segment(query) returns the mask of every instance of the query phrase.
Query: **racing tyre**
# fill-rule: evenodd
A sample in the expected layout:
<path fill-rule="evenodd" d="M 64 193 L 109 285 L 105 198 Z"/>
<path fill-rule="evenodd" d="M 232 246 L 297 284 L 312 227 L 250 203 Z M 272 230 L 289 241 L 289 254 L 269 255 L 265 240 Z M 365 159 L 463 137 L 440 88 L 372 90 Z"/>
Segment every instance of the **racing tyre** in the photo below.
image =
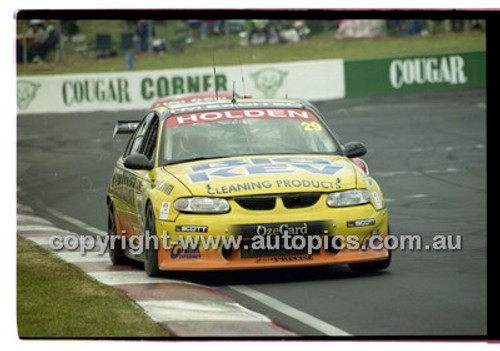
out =
<path fill-rule="evenodd" d="M 158 265 L 158 251 L 154 244 L 155 244 L 156 232 L 155 220 L 155 216 L 152 207 L 149 205 L 147 209 L 146 218 L 146 224 L 145 229 L 149 234 L 144 233 L 144 268 L 147 275 L 151 277 L 159 276 L 160 272 Z"/>
<path fill-rule="evenodd" d="M 122 265 L 128 263 L 128 259 L 125 255 L 120 239 L 116 236 L 116 218 L 113 206 L 111 202 L 108 206 L 108 234 L 109 238 L 108 243 L 108 251 L 110 258 L 111 262 L 115 265 Z"/>

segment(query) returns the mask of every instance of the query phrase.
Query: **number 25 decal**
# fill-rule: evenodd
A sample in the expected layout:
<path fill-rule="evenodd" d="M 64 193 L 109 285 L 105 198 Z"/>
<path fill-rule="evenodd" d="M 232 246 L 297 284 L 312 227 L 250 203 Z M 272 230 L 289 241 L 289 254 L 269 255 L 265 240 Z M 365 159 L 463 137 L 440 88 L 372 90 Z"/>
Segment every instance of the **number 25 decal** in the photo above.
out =
<path fill-rule="evenodd" d="M 322 129 L 321 125 L 319 123 L 313 122 L 302 122 L 301 125 L 302 126 L 304 131 L 321 131 Z"/>

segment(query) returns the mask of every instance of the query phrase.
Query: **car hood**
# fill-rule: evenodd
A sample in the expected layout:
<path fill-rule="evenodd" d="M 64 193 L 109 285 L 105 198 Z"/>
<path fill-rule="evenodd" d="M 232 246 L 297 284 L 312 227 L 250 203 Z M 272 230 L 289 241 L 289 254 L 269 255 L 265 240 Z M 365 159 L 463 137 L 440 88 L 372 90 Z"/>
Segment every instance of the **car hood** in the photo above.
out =
<path fill-rule="evenodd" d="M 194 196 L 213 196 L 228 197 L 285 193 L 312 192 L 327 192 L 356 188 L 356 173 L 351 162 L 343 156 L 325 155 L 268 155 L 264 156 L 256 156 L 234 157 L 188 162 L 165 166 L 164 170 L 169 173 L 183 183 Z"/>

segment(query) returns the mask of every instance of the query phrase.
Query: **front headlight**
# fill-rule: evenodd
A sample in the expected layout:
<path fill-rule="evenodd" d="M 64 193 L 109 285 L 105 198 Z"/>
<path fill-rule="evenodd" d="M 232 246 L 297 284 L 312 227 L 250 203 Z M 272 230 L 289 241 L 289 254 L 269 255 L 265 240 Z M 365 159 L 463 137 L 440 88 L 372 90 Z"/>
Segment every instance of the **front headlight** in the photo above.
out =
<path fill-rule="evenodd" d="M 179 212 L 196 213 L 226 213 L 230 211 L 230 206 L 226 199 L 221 198 L 199 197 L 192 197 L 188 198 L 180 198 L 174 201 L 174 206 Z"/>
<path fill-rule="evenodd" d="M 334 192 L 329 194 L 327 198 L 327 205 L 330 207 L 341 207 L 357 205 L 368 203 L 370 202 L 370 192 L 366 189 L 353 189 L 351 190 Z"/>

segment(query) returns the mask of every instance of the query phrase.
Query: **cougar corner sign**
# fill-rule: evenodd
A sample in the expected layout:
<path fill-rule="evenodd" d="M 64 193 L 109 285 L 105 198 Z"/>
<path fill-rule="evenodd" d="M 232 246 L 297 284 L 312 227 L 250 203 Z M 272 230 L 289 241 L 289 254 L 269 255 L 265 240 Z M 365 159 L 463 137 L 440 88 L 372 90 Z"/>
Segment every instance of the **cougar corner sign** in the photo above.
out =
<path fill-rule="evenodd" d="M 169 96 L 199 92 L 230 90 L 234 84 L 236 92 L 258 98 L 278 98 L 287 96 L 313 101 L 337 99 L 346 97 L 369 96 L 410 92 L 423 92 L 459 89 L 484 88 L 486 84 L 485 51 L 437 54 L 362 60 L 350 60 L 336 59 L 258 64 L 250 64 L 243 66 L 219 66 L 215 75 L 210 67 L 124 72 L 18 77 L 17 82 L 17 100 L 18 114 L 64 113 L 106 111 L 146 110 L 155 99 Z"/>
<path fill-rule="evenodd" d="M 344 97 L 343 60 L 339 59 L 326 60 L 287 62 L 269 64 L 251 64 L 244 66 L 218 66 L 215 76 L 211 67 L 123 72 L 80 74 L 49 76 L 18 77 L 17 89 L 18 114 L 66 113 L 104 111 L 146 110 L 154 100 L 165 97 L 200 92 L 231 90 L 234 82 L 236 93 L 244 93 L 251 96 L 269 98 L 290 96 L 313 100 L 324 100 Z"/>
<path fill-rule="evenodd" d="M 30 105 L 32 101 L 36 98 L 37 92 L 40 88 L 42 84 L 40 84 L 25 80 L 17 80 L 17 106 L 19 110 L 26 110 Z"/>
<path fill-rule="evenodd" d="M 345 62 L 346 96 L 368 96 L 409 92 L 418 92 L 448 90 L 468 88 L 479 88 L 485 86 L 485 51 L 477 52 L 456 53 L 433 55 L 427 55 L 369 60 L 354 60 Z"/>
<path fill-rule="evenodd" d="M 275 97 L 277 90 L 282 87 L 287 75 L 287 72 L 272 68 L 266 68 L 251 74 L 251 77 L 253 80 L 257 89 L 267 98 L 271 98 Z"/>

